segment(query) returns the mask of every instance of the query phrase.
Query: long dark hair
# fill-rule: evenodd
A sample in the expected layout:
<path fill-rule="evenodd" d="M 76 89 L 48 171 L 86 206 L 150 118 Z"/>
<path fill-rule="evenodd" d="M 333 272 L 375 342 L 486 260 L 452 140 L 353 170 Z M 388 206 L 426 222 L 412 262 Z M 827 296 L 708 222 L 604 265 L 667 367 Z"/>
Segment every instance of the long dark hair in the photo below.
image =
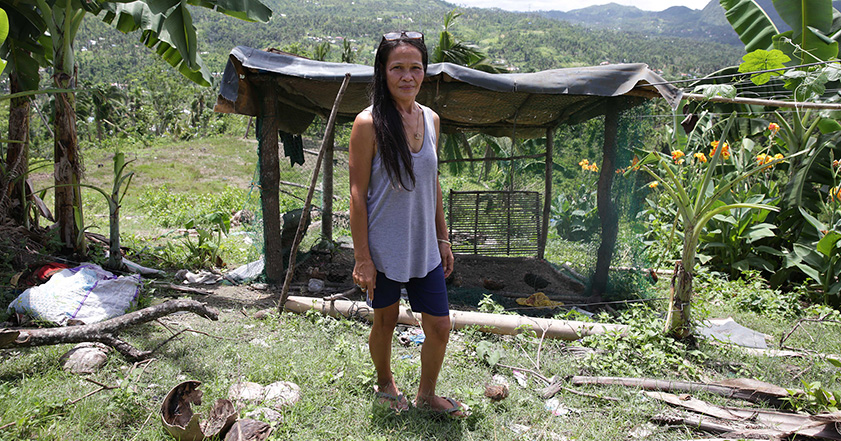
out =
<path fill-rule="evenodd" d="M 377 147 L 381 155 L 383 165 L 393 185 L 397 184 L 401 188 L 407 188 L 404 181 L 403 169 L 414 189 L 415 177 L 412 167 L 412 159 L 401 116 L 394 103 L 388 87 L 386 76 L 386 63 L 391 52 L 396 48 L 402 45 L 411 45 L 421 52 L 424 74 L 426 73 L 428 62 L 428 51 L 422 38 L 408 38 L 403 36 L 392 40 L 383 39 L 378 47 L 375 58 L 373 79 L 370 88 L 370 92 L 372 107 L 372 114 L 375 130 Z"/>

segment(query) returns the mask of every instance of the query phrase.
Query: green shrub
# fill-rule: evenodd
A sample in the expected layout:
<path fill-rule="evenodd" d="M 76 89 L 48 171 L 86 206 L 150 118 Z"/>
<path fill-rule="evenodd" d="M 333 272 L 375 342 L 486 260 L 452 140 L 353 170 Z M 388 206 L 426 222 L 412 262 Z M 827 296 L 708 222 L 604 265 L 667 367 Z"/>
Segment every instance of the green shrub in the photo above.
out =
<path fill-rule="evenodd" d="M 221 212 L 233 213 L 241 209 L 246 201 L 247 191 L 233 187 L 227 186 L 220 193 L 198 194 L 177 193 L 171 192 L 166 185 L 156 189 L 146 189 L 140 197 L 140 206 L 158 225 L 165 228 L 181 227 L 194 220 L 197 226 L 211 227 L 213 223 L 208 220 L 214 213 Z"/>

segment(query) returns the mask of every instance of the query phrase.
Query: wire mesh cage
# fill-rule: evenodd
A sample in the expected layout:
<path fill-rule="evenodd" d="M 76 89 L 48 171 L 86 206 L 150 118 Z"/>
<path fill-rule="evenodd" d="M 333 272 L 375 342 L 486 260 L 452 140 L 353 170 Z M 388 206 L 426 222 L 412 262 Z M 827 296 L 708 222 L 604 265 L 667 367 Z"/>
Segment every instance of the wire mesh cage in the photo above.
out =
<path fill-rule="evenodd" d="M 490 256 L 514 256 L 537 257 L 541 220 L 540 193 L 529 191 L 450 191 L 449 196 L 449 229 L 453 252 Z"/>

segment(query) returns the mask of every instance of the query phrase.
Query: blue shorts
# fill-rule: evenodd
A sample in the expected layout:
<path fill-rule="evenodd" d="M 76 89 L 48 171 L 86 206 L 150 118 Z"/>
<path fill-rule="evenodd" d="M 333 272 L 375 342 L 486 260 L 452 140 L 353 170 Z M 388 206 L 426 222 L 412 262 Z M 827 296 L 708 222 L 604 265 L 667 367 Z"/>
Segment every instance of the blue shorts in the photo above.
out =
<path fill-rule="evenodd" d="M 397 282 L 387 278 L 383 273 L 378 271 L 372 307 L 376 309 L 388 307 L 398 302 L 401 297 L 401 286 L 405 286 L 412 311 L 424 313 L 434 316 L 445 316 L 449 315 L 448 297 L 442 265 L 440 263 L 436 268 L 429 272 L 426 276 L 418 278 L 412 278 L 406 283 Z"/>

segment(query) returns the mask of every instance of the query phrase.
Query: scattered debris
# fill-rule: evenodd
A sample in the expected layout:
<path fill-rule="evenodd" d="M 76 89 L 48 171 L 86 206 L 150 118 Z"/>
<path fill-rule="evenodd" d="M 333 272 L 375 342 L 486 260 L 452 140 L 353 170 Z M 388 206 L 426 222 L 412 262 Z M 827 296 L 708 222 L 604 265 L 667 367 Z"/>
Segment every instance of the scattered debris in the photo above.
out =
<path fill-rule="evenodd" d="M 180 311 L 188 311 L 212 320 L 218 320 L 218 311 L 192 299 L 179 299 L 168 301 L 101 322 L 87 325 L 56 328 L 6 330 L 0 330 L 0 349 L 16 347 L 31 347 L 49 345 L 97 341 L 113 348 L 129 359 L 140 360 L 148 358 L 157 348 L 150 351 L 140 351 L 117 337 L 117 332 L 131 326 L 155 320 L 161 317 Z"/>
<path fill-rule="evenodd" d="M 106 345 L 96 342 L 85 342 L 77 345 L 69 351 L 60 357 L 59 361 L 63 369 L 75 374 L 91 374 L 95 372 L 104 365 L 107 360 L 107 356 L 109 349 Z"/>
<path fill-rule="evenodd" d="M 418 345 L 422 345 L 425 340 L 425 336 L 423 332 L 420 328 L 414 327 L 409 327 L 398 335 L 398 340 L 403 346 Z"/>
<path fill-rule="evenodd" d="M 779 407 L 785 403 L 782 399 L 790 396 L 784 388 L 755 380 L 745 379 L 733 379 L 717 383 L 705 383 L 637 378 L 615 377 L 597 377 L 575 376 L 570 379 L 572 384 L 577 386 L 584 385 L 617 385 L 642 389 L 649 391 L 682 392 L 686 393 L 705 392 L 729 398 L 735 398 L 757 403 L 767 403 Z"/>
<path fill-rule="evenodd" d="M 254 313 L 254 318 L 259 320 L 263 320 L 271 317 L 275 310 L 274 308 L 268 308 L 270 309 L 266 309 L 260 310 Z"/>
<path fill-rule="evenodd" d="M 701 335 L 712 340 L 735 344 L 741 346 L 753 348 L 766 349 L 767 345 L 766 340 L 770 338 L 768 335 L 754 331 L 735 322 L 731 316 L 726 319 L 709 319 L 702 322 L 696 326 L 697 332 Z"/>
<path fill-rule="evenodd" d="M 236 422 L 231 428 L 224 439 L 226 441 L 264 441 L 270 436 L 272 429 L 270 425 L 264 422 L 250 419 L 244 419 Z"/>
<path fill-rule="evenodd" d="M 228 398 L 241 408 L 241 404 L 250 404 L 267 406 L 278 410 L 285 406 L 292 405 L 300 400 L 300 387 L 295 383 L 283 381 L 279 381 L 265 386 L 252 382 L 244 382 L 233 384 L 229 389 Z"/>
<path fill-rule="evenodd" d="M 556 398 L 551 398 L 544 403 L 544 408 L 549 411 L 555 416 L 562 416 L 567 415 L 572 412 L 578 412 L 567 407 Z"/>
<path fill-rule="evenodd" d="M 237 418 L 237 414 L 232 402 L 226 399 L 218 399 L 210 410 L 207 421 L 199 422 L 199 417 L 193 413 L 191 405 L 201 405 L 202 392 L 198 388 L 202 382 L 194 381 L 185 381 L 176 386 L 168 393 L 161 406 L 162 422 L 164 427 L 169 434 L 180 441 L 200 441 L 206 438 L 222 437 L 234 424 Z"/>
<path fill-rule="evenodd" d="M 316 278 L 310 278 L 308 282 L 308 291 L 312 293 L 316 293 L 320 292 L 324 290 L 324 280 Z"/>
<path fill-rule="evenodd" d="M 485 396 L 489 398 L 493 402 L 498 402 L 508 397 L 510 392 L 509 384 L 506 378 L 498 374 L 493 376 L 492 383 L 486 386 L 485 392 Z"/>
<path fill-rule="evenodd" d="M 46 283 L 27 289 L 9 304 L 9 309 L 29 316 L 35 320 L 64 325 L 71 319 L 80 320 L 87 324 L 97 323 L 124 314 L 137 297 L 140 284 L 140 275 L 116 276 L 94 264 L 85 264 L 78 267 L 62 269 L 50 277 Z"/>
<path fill-rule="evenodd" d="M 562 306 L 563 302 L 554 301 L 549 299 L 543 292 L 537 292 L 526 298 L 517 298 L 516 301 L 519 304 L 524 306 L 545 307 L 549 307 Z"/>

